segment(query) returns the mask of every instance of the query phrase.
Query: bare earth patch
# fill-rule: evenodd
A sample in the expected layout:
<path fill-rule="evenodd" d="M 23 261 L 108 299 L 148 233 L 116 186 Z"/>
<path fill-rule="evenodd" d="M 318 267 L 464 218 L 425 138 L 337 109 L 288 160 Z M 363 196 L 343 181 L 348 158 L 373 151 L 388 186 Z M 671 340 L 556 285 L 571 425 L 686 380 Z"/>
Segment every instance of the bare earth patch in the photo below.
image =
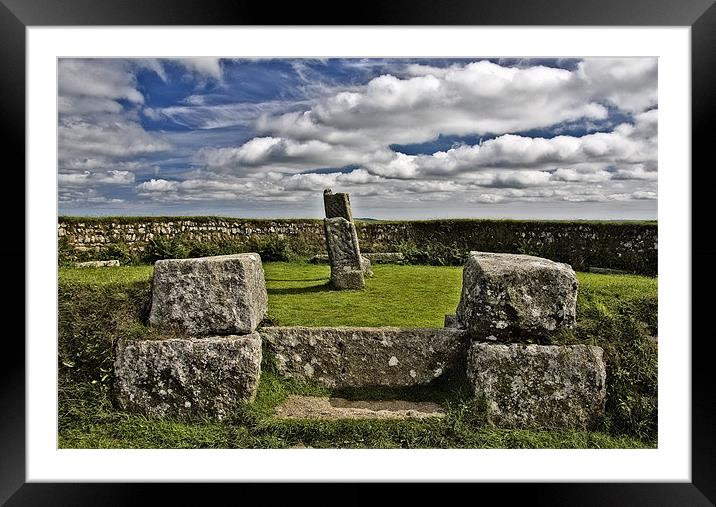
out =
<path fill-rule="evenodd" d="M 276 407 L 275 413 L 278 418 L 295 419 L 421 419 L 431 417 L 445 417 L 445 412 L 438 404 L 430 402 L 417 402 L 397 400 L 349 400 L 342 398 L 335 398 L 291 395 L 281 404 Z"/>

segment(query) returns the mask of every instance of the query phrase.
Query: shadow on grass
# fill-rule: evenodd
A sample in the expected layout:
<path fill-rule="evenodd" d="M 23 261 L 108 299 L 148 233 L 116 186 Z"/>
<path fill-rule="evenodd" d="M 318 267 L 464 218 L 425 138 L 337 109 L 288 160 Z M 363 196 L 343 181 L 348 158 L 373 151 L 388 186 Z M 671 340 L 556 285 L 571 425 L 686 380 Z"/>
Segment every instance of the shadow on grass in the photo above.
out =
<path fill-rule="evenodd" d="M 267 288 L 267 293 L 270 295 L 279 295 L 302 294 L 324 292 L 328 292 L 334 290 L 329 282 L 323 284 L 303 287 L 270 288 Z"/>

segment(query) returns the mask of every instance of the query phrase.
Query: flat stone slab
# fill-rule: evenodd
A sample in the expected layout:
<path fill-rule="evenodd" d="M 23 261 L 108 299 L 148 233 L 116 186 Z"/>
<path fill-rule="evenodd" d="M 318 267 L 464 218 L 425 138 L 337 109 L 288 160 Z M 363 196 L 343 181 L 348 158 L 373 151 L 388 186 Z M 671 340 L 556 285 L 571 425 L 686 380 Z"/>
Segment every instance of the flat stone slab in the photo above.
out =
<path fill-rule="evenodd" d="M 108 267 L 115 267 L 120 266 L 120 260 L 99 260 L 97 261 L 91 261 L 79 262 L 75 263 L 75 267 L 80 268 L 85 268 Z"/>
<path fill-rule="evenodd" d="M 477 399 L 485 402 L 488 418 L 494 424 L 501 427 L 589 428 L 594 426 L 604 413 L 606 394 L 606 370 L 601 347 L 587 345 L 549 346 L 514 344 L 510 345 L 490 344 L 475 342 L 469 349 L 467 364 L 467 374 Z"/>
<path fill-rule="evenodd" d="M 286 377 L 317 383 L 329 387 L 366 387 L 371 386 L 398 387 L 429 384 L 447 371 L 464 363 L 468 343 L 464 331 L 448 328 L 419 328 L 413 329 L 389 327 L 264 327 L 259 332 L 268 350 L 275 355 L 275 362 L 278 373 Z"/>
<path fill-rule="evenodd" d="M 595 267 L 589 267 L 589 272 L 593 273 L 602 274 L 621 274 L 619 275 L 629 274 L 629 272 L 622 270 L 609 268 Z"/>
<path fill-rule="evenodd" d="M 177 328 L 191 335 L 205 335 L 248 334 L 253 332 L 267 313 L 268 300 L 260 254 L 254 253 L 240 254 L 184 259 L 160 260 L 155 263 L 152 288 L 152 302 L 150 314 L 150 323 L 159 327 Z"/>
<path fill-rule="evenodd" d="M 538 257 L 524 255 L 477 252 L 472 251 L 464 268 L 461 298 L 456 311 L 457 318 L 472 334 L 476 339 L 506 342 L 518 341 L 522 339 L 548 336 L 561 328 L 571 328 L 575 325 L 578 284 L 575 273 L 569 265 Z"/>
<path fill-rule="evenodd" d="M 405 262 L 405 257 L 403 253 L 397 252 L 374 252 L 372 253 L 362 253 L 362 255 L 372 262 L 375 263 L 397 263 L 399 264 Z"/>
<path fill-rule="evenodd" d="M 204 416 L 221 420 L 239 407 L 255 398 L 259 379 L 262 355 L 261 340 L 257 332 L 249 335 L 212 337 L 188 339 L 142 340 L 119 340 L 115 353 L 115 398 L 121 409 L 157 417 L 181 417 Z"/>
<path fill-rule="evenodd" d="M 419 402 L 396 400 L 376 401 L 372 400 L 358 401 L 336 398 L 291 395 L 281 404 L 275 408 L 276 417 L 288 419 L 324 419 L 328 420 L 345 419 L 421 419 L 435 417 L 441 418 L 445 416 L 445 412 L 438 404 L 430 402 Z"/>

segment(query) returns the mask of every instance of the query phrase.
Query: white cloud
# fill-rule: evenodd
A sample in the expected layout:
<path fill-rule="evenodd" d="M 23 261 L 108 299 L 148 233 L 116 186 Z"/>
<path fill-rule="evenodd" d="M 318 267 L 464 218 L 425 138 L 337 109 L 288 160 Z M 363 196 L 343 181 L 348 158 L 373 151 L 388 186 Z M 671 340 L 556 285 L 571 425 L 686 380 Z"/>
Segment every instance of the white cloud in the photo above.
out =
<path fill-rule="evenodd" d="M 58 182 L 61 186 L 74 187 L 80 187 L 88 185 L 127 185 L 135 182 L 135 174 L 129 171 L 113 170 L 104 172 L 94 172 L 86 171 L 82 173 L 58 173 Z"/>
<path fill-rule="evenodd" d="M 167 150 L 172 146 L 159 136 L 145 131 L 138 123 L 124 120 L 91 122 L 78 120 L 62 122 L 58 129 L 59 155 L 60 163 L 72 159 L 82 159 L 102 157 L 115 158 L 128 158 Z"/>
<path fill-rule="evenodd" d="M 193 168 L 133 185 L 140 197 L 155 200 L 223 200 L 296 202 L 327 187 L 399 204 L 429 200 L 488 204 L 541 201 L 600 202 L 655 199 L 657 174 L 657 112 L 656 59 L 584 60 L 572 71 L 524 63 L 512 67 L 484 61 L 441 68 L 418 65 L 400 66 L 399 72 L 385 73 L 362 85 L 338 88 L 328 83 L 310 83 L 312 72 L 308 67 L 298 69 L 311 92 L 306 102 L 215 103 L 200 92 L 202 80 L 224 80 L 222 62 L 214 57 L 175 60 L 61 60 L 59 141 L 60 183 L 68 192 L 78 188 L 133 184 L 136 170 L 147 166 L 142 157 L 172 150 L 164 160 L 189 162 Z M 179 65 L 189 72 L 183 78 L 197 82 L 194 94 L 170 107 L 146 107 L 135 78 L 138 69 L 148 69 L 168 83 L 170 65 Z M 606 131 L 577 136 L 531 137 L 515 133 L 532 129 L 550 128 L 557 132 L 560 123 L 578 121 L 581 126 L 607 119 L 609 112 L 606 105 L 632 115 L 633 120 Z M 429 155 L 408 155 L 394 152 L 389 146 L 433 141 L 438 135 L 482 135 L 488 132 L 497 136 L 474 145 L 460 145 Z M 149 133 L 140 125 L 140 115 L 155 121 L 170 120 L 189 129 L 164 133 Z M 241 144 L 232 144 L 230 129 L 255 130 L 256 136 Z M 332 172 L 317 169 L 354 167 L 358 169 Z M 78 77 L 85 73 L 87 85 Z"/>
<path fill-rule="evenodd" d="M 58 64 L 58 91 L 60 96 L 86 97 L 117 100 L 122 99 L 135 103 L 144 103 L 144 96 L 136 89 L 136 79 L 133 73 L 128 70 L 128 64 L 126 60 L 112 59 L 95 60 L 91 59 L 59 59 Z"/>
<path fill-rule="evenodd" d="M 169 181 L 162 179 L 150 179 L 152 180 L 137 185 L 137 189 L 140 193 L 163 192 L 172 192 L 176 191 L 179 187 L 179 183 L 175 181 Z"/>
<path fill-rule="evenodd" d="M 188 70 L 219 80 L 222 76 L 222 70 L 220 58 L 214 57 L 196 57 L 192 58 L 182 58 L 175 60 Z"/>
<path fill-rule="evenodd" d="M 283 114 L 276 117 L 264 116 L 258 124 L 259 130 L 273 135 L 297 139 L 319 139 L 329 143 L 350 144 L 403 144 L 429 141 L 438 135 L 499 134 L 550 126 L 561 122 L 579 119 L 606 119 L 607 111 L 601 101 L 636 112 L 656 104 L 656 59 L 637 59 L 620 61 L 619 68 L 607 76 L 600 74 L 600 69 L 609 68 L 610 63 L 597 60 L 584 61 L 575 71 L 539 66 L 521 68 L 505 67 L 485 61 L 442 68 L 414 65 L 407 67 L 413 75 L 403 79 L 390 75 L 379 76 L 363 87 L 336 93 L 320 100 L 308 111 Z"/>

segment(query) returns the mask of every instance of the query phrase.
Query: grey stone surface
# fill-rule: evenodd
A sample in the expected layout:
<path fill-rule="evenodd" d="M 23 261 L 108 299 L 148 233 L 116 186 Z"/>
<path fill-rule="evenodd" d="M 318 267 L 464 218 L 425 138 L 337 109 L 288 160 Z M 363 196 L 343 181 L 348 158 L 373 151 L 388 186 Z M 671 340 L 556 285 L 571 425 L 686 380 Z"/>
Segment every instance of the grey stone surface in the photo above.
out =
<path fill-rule="evenodd" d="M 353 220 L 349 194 L 345 193 L 333 193 L 331 189 L 325 189 L 323 194 L 324 198 L 324 207 L 326 218 L 335 218 L 340 217 L 352 222 Z"/>
<path fill-rule="evenodd" d="M 446 314 L 444 318 L 444 327 L 449 328 L 464 329 L 464 326 L 457 317 L 456 315 L 452 314 Z"/>
<path fill-rule="evenodd" d="M 337 289 L 362 289 L 365 284 L 363 276 L 370 267 L 361 256 L 358 241 L 355 225 L 344 218 L 324 218 L 325 235 L 331 268 L 331 283 Z"/>
<path fill-rule="evenodd" d="M 397 400 L 350 400 L 342 398 L 333 398 L 291 395 L 281 404 L 276 407 L 275 411 L 276 417 L 288 419 L 323 419 L 327 420 L 346 419 L 421 419 L 433 417 L 445 417 L 445 412 L 438 404 L 431 402 L 420 402 Z"/>
<path fill-rule="evenodd" d="M 330 261 L 329 256 L 326 254 L 319 254 L 312 256 L 309 260 L 309 262 L 316 264 L 328 264 Z"/>
<path fill-rule="evenodd" d="M 152 340 L 119 340 L 115 353 L 115 398 L 119 406 L 124 410 L 160 417 L 172 416 L 177 417 L 204 416 L 219 419 L 224 418 L 241 405 L 254 399 L 259 379 L 262 354 L 261 340 L 257 332 L 249 335 L 180 339 Z"/>
<path fill-rule="evenodd" d="M 457 329 L 441 328 L 412 329 L 388 327 L 375 328 L 359 327 L 264 327 L 259 331 L 268 351 L 274 354 L 277 372 L 286 377 L 310 381 L 329 387 L 364 387 L 373 386 L 396 387 L 428 384 L 449 370 L 464 365 L 467 343 L 465 333 Z"/>
<path fill-rule="evenodd" d="M 593 427 L 604 413 L 606 392 L 606 373 L 602 348 L 588 345 L 549 346 L 514 344 L 509 345 L 474 342 L 470 348 L 467 361 L 467 374 L 477 399 L 484 401 L 488 417 L 493 424 L 503 427 L 551 427 L 556 428 L 571 427 L 586 428 Z"/>
<path fill-rule="evenodd" d="M 608 268 L 594 267 L 589 267 L 589 272 L 600 274 L 629 274 L 627 271 L 615 269 Z"/>
<path fill-rule="evenodd" d="M 75 263 L 75 267 L 80 268 L 85 268 L 92 267 L 90 268 L 99 267 L 115 267 L 120 266 L 120 260 L 99 260 L 97 261 L 93 261 L 79 262 Z"/>
<path fill-rule="evenodd" d="M 397 252 L 376 252 L 372 253 L 363 253 L 362 255 L 373 263 L 395 263 L 399 264 L 404 262 L 405 260 L 403 253 Z"/>
<path fill-rule="evenodd" d="M 483 340 L 511 341 L 548 336 L 560 328 L 572 328 L 575 323 L 578 284 L 575 273 L 569 265 L 542 258 L 524 255 L 475 252 L 471 252 L 464 269 L 461 298 L 457 308 L 457 317 L 476 338 Z"/>
<path fill-rule="evenodd" d="M 259 254 L 254 253 L 186 259 L 159 260 L 155 263 L 152 288 L 152 302 L 150 314 L 150 323 L 162 327 L 178 328 L 191 335 L 247 334 L 253 332 L 266 314 L 268 301 L 263 270 Z"/>

